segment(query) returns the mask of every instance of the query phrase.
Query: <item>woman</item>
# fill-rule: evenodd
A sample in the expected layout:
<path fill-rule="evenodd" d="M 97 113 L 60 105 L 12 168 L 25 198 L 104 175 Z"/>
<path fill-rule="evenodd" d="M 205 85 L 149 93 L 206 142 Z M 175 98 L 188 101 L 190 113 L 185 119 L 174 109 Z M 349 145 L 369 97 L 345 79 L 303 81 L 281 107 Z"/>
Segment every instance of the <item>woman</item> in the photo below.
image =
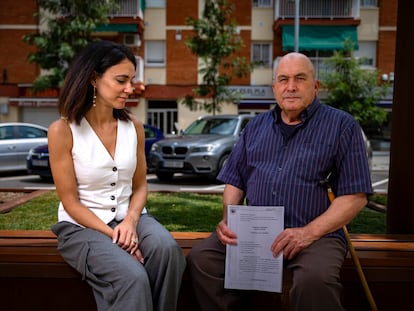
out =
<path fill-rule="evenodd" d="M 81 274 L 93 289 L 98 310 L 175 310 L 181 279 L 185 266 L 185 259 L 181 249 L 166 229 L 147 213 L 145 206 L 147 197 L 146 168 L 144 149 L 145 138 L 143 125 L 125 109 L 126 100 L 133 91 L 133 80 L 136 66 L 134 54 L 126 47 L 106 40 L 92 43 L 79 53 L 69 68 L 59 99 L 59 110 L 62 117 L 51 125 L 48 132 L 50 160 L 53 177 L 60 200 L 57 223 L 51 228 L 58 237 L 58 248 L 64 259 Z"/>

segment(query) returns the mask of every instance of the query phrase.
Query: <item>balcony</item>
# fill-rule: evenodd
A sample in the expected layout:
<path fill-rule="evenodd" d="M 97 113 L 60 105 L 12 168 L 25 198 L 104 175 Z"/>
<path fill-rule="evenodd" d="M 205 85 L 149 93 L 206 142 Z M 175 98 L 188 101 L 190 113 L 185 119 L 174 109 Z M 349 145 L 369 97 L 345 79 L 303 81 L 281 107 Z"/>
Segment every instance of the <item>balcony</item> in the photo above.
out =
<path fill-rule="evenodd" d="M 325 62 L 331 57 L 327 56 L 308 56 L 314 66 L 315 70 L 315 78 L 319 80 L 323 74 L 330 71 L 330 70 L 326 64 Z M 274 67 L 275 67 L 280 60 L 281 58 L 280 56 L 275 59 Z"/>
<path fill-rule="evenodd" d="M 143 16 L 141 8 L 142 2 L 145 0 L 115 0 L 116 3 L 119 8 L 118 10 L 114 10 L 110 12 L 109 16 L 112 18 L 123 17 L 131 17 L 136 18 L 138 17 L 143 18 Z"/>
<path fill-rule="evenodd" d="M 302 19 L 330 19 L 351 18 L 355 19 L 359 17 L 360 0 L 338 0 L 334 1 L 330 0 L 300 0 L 299 11 L 299 17 Z M 293 19 L 295 16 L 295 0 L 275 0 L 275 20 L 282 19 Z"/>

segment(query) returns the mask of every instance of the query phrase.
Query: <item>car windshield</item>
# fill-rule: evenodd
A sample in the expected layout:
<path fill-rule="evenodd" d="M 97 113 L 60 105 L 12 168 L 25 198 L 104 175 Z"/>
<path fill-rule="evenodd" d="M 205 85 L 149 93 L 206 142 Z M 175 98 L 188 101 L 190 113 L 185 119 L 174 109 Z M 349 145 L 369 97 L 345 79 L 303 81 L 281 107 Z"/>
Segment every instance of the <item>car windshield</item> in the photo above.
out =
<path fill-rule="evenodd" d="M 221 118 L 217 119 L 205 119 L 197 120 L 194 122 L 184 131 L 184 135 L 195 135 L 205 134 L 228 135 L 232 135 L 235 131 L 237 124 L 237 119 L 231 118 Z"/>

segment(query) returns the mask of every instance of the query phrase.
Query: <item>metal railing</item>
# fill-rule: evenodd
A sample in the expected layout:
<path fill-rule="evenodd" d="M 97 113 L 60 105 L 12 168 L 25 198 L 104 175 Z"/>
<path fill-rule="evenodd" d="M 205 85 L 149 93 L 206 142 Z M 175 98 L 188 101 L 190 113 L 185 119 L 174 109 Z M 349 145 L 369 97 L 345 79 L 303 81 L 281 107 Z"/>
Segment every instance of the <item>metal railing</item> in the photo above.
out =
<path fill-rule="evenodd" d="M 139 16 L 140 8 L 140 2 L 144 0 L 115 0 L 116 4 L 117 4 L 119 9 L 111 11 L 108 16 L 115 17 L 135 17 Z"/>
<path fill-rule="evenodd" d="M 334 0 L 336 1 L 328 0 L 301 0 L 299 7 L 299 18 L 356 18 L 357 13 L 356 6 L 360 4 L 359 0 Z M 295 18 L 295 1 L 291 0 L 280 0 L 275 2 L 275 15 L 276 19 Z"/>
<path fill-rule="evenodd" d="M 115 17 L 131 17 L 135 18 L 139 16 L 142 17 L 142 13 L 140 9 L 140 2 L 145 0 L 115 0 L 115 2 L 117 6 L 117 8 L 110 11 L 109 12 L 108 16 L 112 18 Z M 66 8 L 62 8 L 60 14 L 62 16 L 75 15 L 78 13 L 72 8 L 71 12 L 70 10 L 69 12 Z"/>

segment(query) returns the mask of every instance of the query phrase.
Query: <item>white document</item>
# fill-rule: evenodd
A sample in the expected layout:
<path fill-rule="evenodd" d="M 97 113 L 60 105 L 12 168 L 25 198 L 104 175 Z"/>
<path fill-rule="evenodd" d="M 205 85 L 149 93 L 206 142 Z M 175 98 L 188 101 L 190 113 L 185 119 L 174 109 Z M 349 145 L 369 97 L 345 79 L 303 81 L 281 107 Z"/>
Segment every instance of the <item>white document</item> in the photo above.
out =
<path fill-rule="evenodd" d="M 283 254 L 279 254 L 278 257 L 274 257 L 270 249 L 273 242 L 279 233 L 283 231 L 284 227 L 284 206 L 254 206 L 228 205 L 228 226 L 237 236 L 237 245 L 227 245 L 226 249 L 225 276 L 225 288 L 231 289 L 254 290 L 273 292 L 282 292 L 283 263 Z"/>

